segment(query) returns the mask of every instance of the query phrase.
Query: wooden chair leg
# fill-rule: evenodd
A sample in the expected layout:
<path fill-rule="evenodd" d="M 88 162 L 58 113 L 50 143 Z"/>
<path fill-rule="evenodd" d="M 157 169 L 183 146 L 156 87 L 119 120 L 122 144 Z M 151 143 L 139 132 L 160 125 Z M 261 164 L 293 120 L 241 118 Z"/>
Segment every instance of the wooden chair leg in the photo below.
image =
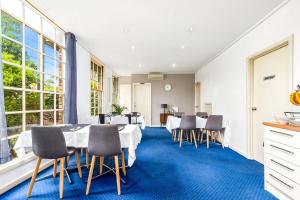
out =
<path fill-rule="evenodd" d="M 65 158 L 61 158 L 60 161 L 60 173 L 59 188 L 59 196 L 61 200 L 63 197 L 64 181 L 64 166 Z"/>
<path fill-rule="evenodd" d="M 180 133 L 180 148 L 182 145 L 182 140 L 183 134 L 183 130 L 181 130 Z"/>
<path fill-rule="evenodd" d="M 102 175 L 103 169 L 104 157 L 100 156 L 99 169 L 99 174 Z"/>
<path fill-rule="evenodd" d="M 83 156 L 84 148 L 81 148 L 81 156 Z"/>
<path fill-rule="evenodd" d="M 57 174 L 57 159 L 54 159 L 53 172 L 53 177 L 55 178 Z"/>
<path fill-rule="evenodd" d="M 67 156 L 67 162 L 68 164 L 70 160 L 70 156 Z"/>
<path fill-rule="evenodd" d="M 119 195 L 121 194 L 120 181 L 119 165 L 118 157 L 119 156 L 114 156 L 115 164 L 116 177 L 117 187 L 118 195 Z"/>
<path fill-rule="evenodd" d="M 207 139 L 207 148 L 209 148 L 209 137 L 210 131 L 207 130 L 206 134 L 207 136 L 206 141 Z"/>
<path fill-rule="evenodd" d="M 89 168 L 89 157 L 88 148 L 86 148 L 86 167 Z"/>
<path fill-rule="evenodd" d="M 223 149 L 224 149 L 224 140 L 222 136 L 220 129 L 218 132 L 219 133 L 220 141 L 221 144 Z"/>
<path fill-rule="evenodd" d="M 124 176 L 126 176 L 126 170 L 125 161 L 124 152 L 121 153 L 122 167 L 122 171 Z"/>
<path fill-rule="evenodd" d="M 86 195 L 90 194 L 89 193 L 90 188 L 93 174 L 94 167 L 96 158 L 95 154 L 94 156 L 93 154 L 90 168 L 88 179 L 86 190 Z"/>
<path fill-rule="evenodd" d="M 189 131 L 190 137 L 190 141 L 192 144 L 193 140 L 193 136 L 192 131 Z"/>
<path fill-rule="evenodd" d="M 197 149 L 197 143 L 196 136 L 194 130 L 192 130 L 193 139 L 194 139 L 195 146 Z"/>
<path fill-rule="evenodd" d="M 201 133 L 201 137 L 200 144 L 202 144 L 204 135 L 204 130 L 202 129 Z"/>
<path fill-rule="evenodd" d="M 178 142 L 180 142 L 180 140 L 181 130 L 179 128 L 178 138 Z"/>
<path fill-rule="evenodd" d="M 32 176 L 31 180 L 27 194 L 28 199 L 31 195 L 31 194 L 35 181 L 36 178 L 39 170 L 40 164 L 42 159 L 40 158 L 38 158 L 36 166 Z"/>
<path fill-rule="evenodd" d="M 80 178 L 82 178 L 82 173 L 81 168 L 80 161 L 77 149 L 75 149 L 75 153 L 74 151 L 75 155 L 76 161 L 78 172 Z"/>

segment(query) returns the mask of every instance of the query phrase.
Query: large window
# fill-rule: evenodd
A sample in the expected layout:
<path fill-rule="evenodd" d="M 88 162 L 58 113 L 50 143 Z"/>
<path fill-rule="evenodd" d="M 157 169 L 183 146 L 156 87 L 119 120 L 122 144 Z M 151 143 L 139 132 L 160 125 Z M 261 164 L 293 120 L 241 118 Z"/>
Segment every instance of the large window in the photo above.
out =
<path fill-rule="evenodd" d="M 5 108 L 7 121 L 9 141 L 9 146 L 12 149 L 21 131 L 29 130 L 33 125 L 53 125 L 63 123 L 64 74 L 64 40 L 55 38 L 61 31 L 51 25 L 22 1 L 14 0 L 2 0 L 1 17 L 1 33 L 2 55 Z M 43 29 L 46 22 L 49 29 L 53 29 L 54 35 L 48 30 Z M 13 156 L 16 157 L 15 151 L 11 150 Z M 17 10 L 16 8 L 20 7 L 24 8 Z"/>
<path fill-rule="evenodd" d="M 99 64 L 92 60 L 91 63 L 91 115 L 94 116 L 95 116 L 103 112 L 102 107 L 103 89 L 103 66 Z"/>
<path fill-rule="evenodd" d="M 118 104 L 119 102 L 119 78 L 115 76 L 113 76 L 112 79 L 113 88 L 112 95 L 112 104 Z"/>

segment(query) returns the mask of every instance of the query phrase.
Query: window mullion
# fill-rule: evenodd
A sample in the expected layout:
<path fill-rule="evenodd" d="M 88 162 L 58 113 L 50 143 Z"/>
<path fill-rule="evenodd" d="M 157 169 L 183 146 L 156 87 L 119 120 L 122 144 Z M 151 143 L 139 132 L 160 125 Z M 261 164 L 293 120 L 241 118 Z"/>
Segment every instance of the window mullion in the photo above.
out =
<path fill-rule="evenodd" d="M 22 131 L 25 131 L 26 129 L 26 89 L 26 82 L 25 84 L 26 78 L 25 55 L 25 21 L 24 23 L 25 15 L 25 10 L 24 3 L 22 3 L 23 5 L 22 7 L 23 11 L 22 28 L 23 33 L 22 36 L 23 37 L 22 40 Z"/>
<path fill-rule="evenodd" d="M 43 76 L 43 67 L 44 69 L 43 60 L 43 37 L 42 33 L 43 31 L 42 20 L 40 20 L 41 26 L 41 33 L 39 35 L 39 50 L 41 53 L 39 54 L 40 58 L 40 65 L 39 69 L 40 73 L 40 93 L 41 91 L 40 98 L 40 124 L 43 125 L 43 107 L 44 91 L 44 86 L 43 81 L 44 83 Z"/>

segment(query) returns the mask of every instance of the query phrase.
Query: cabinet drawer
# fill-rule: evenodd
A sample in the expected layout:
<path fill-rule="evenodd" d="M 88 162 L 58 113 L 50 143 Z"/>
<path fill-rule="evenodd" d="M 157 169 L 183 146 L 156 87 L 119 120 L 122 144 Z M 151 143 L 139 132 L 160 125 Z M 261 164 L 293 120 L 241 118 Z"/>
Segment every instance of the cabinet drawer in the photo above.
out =
<path fill-rule="evenodd" d="M 266 183 L 278 189 L 279 191 L 292 199 L 299 199 L 300 195 L 300 185 L 299 185 L 296 183 L 281 175 L 273 170 L 266 168 L 265 169 L 265 179 Z"/>
<path fill-rule="evenodd" d="M 266 140 L 265 143 L 265 152 L 272 155 L 280 158 L 295 165 L 300 166 L 300 150 L 295 148 L 284 145 L 280 143 L 275 142 L 270 140 Z"/>
<path fill-rule="evenodd" d="M 284 144 L 300 149 L 300 133 L 287 130 L 282 129 L 278 129 L 272 128 L 273 129 L 269 129 L 266 131 L 265 138 L 268 139 Z"/>
<path fill-rule="evenodd" d="M 265 167 L 267 167 L 273 170 L 290 179 L 298 184 L 300 184 L 300 167 L 285 161 L 281 159 L 276 157 L 269 154 L 266 154 L 265 161 Z"/>

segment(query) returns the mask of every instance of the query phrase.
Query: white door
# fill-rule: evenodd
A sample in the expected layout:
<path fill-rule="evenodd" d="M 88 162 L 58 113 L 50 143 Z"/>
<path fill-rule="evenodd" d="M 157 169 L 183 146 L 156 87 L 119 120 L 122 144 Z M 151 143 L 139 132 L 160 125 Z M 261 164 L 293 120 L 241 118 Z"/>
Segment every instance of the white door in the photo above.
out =
<path fill-rule="evenodd" d="M 262 122 L 267 121 L 274 121 L 274 115 L 283 115 L 285 111 L 289 111 L 290 106 L 289 99 L 289 49 L 287 45 L 283 47 L 265 55 L 254 60 L 253 71 L 253 105 L 252 109 L 253 113 L 253 153 L 254 159 L 263 164 L 264 157 L 263 148 L 263 140 L 264 134 Z"/>
<path fill-rule="evenodd" d="M 134 107 L 134 111 L 139 112 L 144 116 L 145 122 L 147 126 L 151 125 L 151 83 L 134 83 Z"/>
<path fill-rule="evenodd" d="M 201 106 L 200 99 L 200 82 L 196 82 L 198 83 L 195 83 L 195 113 L 200 112 L 200 104 Z"/>

